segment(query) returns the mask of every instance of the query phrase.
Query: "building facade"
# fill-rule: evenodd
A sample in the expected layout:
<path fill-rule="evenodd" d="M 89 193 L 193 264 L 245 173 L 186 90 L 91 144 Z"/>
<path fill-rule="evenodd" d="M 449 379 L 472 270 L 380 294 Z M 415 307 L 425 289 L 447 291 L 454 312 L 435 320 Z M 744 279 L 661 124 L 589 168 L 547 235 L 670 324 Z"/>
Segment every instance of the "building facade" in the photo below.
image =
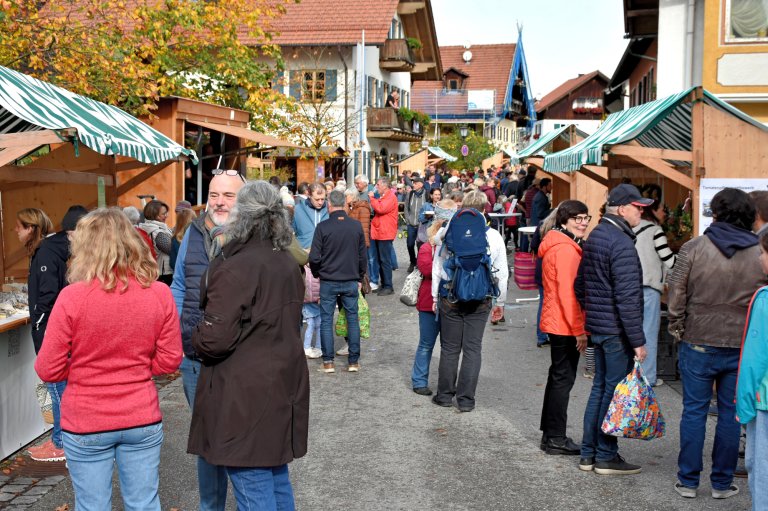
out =
<path fill-rule="evenodd" d="M 536 104 L 537 119 L 533 131 L 533 138 L 538 139 L 541 135 L 568 125 L 574 124 L 583 132 L 590 134 L 597 130 L 604 117 L 604 93 L 608 83 L 608 78 L 597 70 L 590 73 L 582 74 L 565 82 L 543 97 Z"/>

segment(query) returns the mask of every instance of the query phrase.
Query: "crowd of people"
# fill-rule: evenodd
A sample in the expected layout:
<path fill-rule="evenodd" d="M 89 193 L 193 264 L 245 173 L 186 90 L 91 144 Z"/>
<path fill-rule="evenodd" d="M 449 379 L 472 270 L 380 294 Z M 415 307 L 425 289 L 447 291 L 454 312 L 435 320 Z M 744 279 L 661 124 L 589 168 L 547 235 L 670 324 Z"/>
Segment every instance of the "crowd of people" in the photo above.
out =
<path fill-rule="evenodd" d="M 361 372 L 362 300 L 395 295 L 392 272 L 399 268 L 393 241 L 406 237 L 409 277 L 418 272 L 417 308 L 419 336 L 411 372 L 412 391 L 437 405 L 468 413 L 475 409 L 485 324 L 503 322 L 512 253 L 533 251 L 538 264 L 539 304 L 536 345 L 549 348 L 551 360 L 542 407 L 540 448 L 548 454 L 579 456 L 578 469 L 603 475 L 634 474 L 642 470 L 619 455 L 618 440 L 600 429 L 616 386 L 640 360 L 650 385 L 662 385 L 655 366 L 662 296 L 668 288 L 669 329 L 680 344 L 680 368 L 684 389 L 676 492 L 694 498 L 700 481 L 706 417 L 714 387 L 718 411 L 711 480 L 713 498 L 728 498 L 740 490 L 733 483 L 742 425 L 747 429 L 747 465 L 755 510 L 767 504 L 768 470 L 763 460 L 768 433 L 764 395 L 768 366 L 764 351 L 765 293 L 757 290 L 768 283 L 768 192 L 720 191 L 711 202 L 714 222 L 703 235 L 685 244 L 675 256 L 664 236 L 661 189 L 623 183 L 611 189 L 597 223 L 585 204 L 571 199 L 551 207 L 552 181 L 536 178 L 534 169 L 507 166 L 474 171 L 440 171 L 433 167 L 370 183 L 364 174 L 347 181 L 299 183 L 295 190 L 279 182 L 247 181 L 238 171 L 216 169 L 210 182 L 206 209 L 198 216 L 187 201 L 177 203 L 175 228 L 166 225 L 170 206 L 155 199 L 139 210 L 69 208 L 58 234 L 43 211 L 29 208 L 18 212 L 16 230 L 31 259 L 29 289 L 37 372 L 48 387 L 55 407 L 52 440 L 29 450 L 34 460 L 67 460 L 79 510 L 110 508 L 112 465 L 117 465 L 125 507 L 157 510 L 162 417 L 152 377 L 179 370 L 192 415 L 187 452 L 196 455 L 200 509 L 224 509 L 229 481 L 242 509 L 294 509 L 287 463 L 306 454 L 309 419 L 309 359 L 318 359 L 320 373 L 335 374 L 337 357 L 346 358 L 345 371 Z M 586 354 L 592 387 L 584 414 L 581 442 L 567 436 L 567 409 L 581 354 Z M 344 344 L 336 350 L 334 331 L 336 309 L 345 319 Z M 430 363 L 438 337 L 440 350 L 434 390 L 430 385 Z M 517 231 L 524 225 L 537 227 L 531 239 Z M 141 320 L 124 322 L 126 309 Z M 743 326 L 751 327 L 741 350 Z"/>

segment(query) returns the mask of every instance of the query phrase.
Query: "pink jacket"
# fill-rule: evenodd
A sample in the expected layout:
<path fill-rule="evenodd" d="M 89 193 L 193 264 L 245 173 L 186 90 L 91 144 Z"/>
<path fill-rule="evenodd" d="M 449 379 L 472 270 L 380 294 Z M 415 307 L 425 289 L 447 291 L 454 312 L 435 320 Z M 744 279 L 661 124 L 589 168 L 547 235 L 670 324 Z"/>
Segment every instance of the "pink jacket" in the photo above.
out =
<path fill-rule="evenodd" d="M 126 292 L 102 290 L 99 281 L 73 283 L 62 290 L 52 310 L 42 347 L 35 363 L 35 369 L 42 380 L 48 382 L 67 381 L 67 388 L 61 399 L 61 428 L 69 433 L 84 434 L 131 428 L 153 424 L 162 420 L 156 388 L 151 376 L 174 372 L 182 361 L 181 335 L 177 311 L 169 286 L 156 281 L 148 288 L 143 288 L 134 280 L 130 280 Z"/>

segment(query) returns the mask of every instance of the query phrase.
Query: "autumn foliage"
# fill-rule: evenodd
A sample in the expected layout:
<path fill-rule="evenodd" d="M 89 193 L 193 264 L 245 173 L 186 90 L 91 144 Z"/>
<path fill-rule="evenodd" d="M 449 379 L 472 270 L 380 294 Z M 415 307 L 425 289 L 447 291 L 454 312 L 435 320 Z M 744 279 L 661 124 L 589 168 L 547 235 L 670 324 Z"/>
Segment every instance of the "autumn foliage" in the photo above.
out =
<path fill-rule="evenodd" d="M 272 108 L 286 98 L 270 89 L 268 82 L 282 65 L 279 48 L 271 42 L 271 21 L 284 13 L 284 5 L 292 0 L 226 0 L 216 1 L 160 0 L 0 0 L 0 65 L 12 68 L 106 103 L 117 105 L 137 116 L 151 115 L 161 96 L 181 96 L 248 110 L 264 121 L 266 129 Z"/>

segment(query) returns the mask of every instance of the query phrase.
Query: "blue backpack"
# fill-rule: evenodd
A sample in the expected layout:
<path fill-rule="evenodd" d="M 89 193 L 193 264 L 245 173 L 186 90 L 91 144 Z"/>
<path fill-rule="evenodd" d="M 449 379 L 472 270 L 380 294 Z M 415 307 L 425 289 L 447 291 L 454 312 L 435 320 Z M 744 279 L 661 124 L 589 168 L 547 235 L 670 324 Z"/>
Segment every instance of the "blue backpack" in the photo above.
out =
<path fill-rule="evenodd" d="M 444 263 L 444 269 L 448 279 L 440 281 L 439 294 L 454 303 L 459 302 L 484 301 L 488 298 L 497 298 L 500 293 L 496 279 L 493 275 L 489 247 L 486 234 L 488 228 L 484 216 L 475 209 L 467 208 L 457 212 L 448 225 L 443 242 L 443 250 L 448 250 L 448 256 Z"/>

